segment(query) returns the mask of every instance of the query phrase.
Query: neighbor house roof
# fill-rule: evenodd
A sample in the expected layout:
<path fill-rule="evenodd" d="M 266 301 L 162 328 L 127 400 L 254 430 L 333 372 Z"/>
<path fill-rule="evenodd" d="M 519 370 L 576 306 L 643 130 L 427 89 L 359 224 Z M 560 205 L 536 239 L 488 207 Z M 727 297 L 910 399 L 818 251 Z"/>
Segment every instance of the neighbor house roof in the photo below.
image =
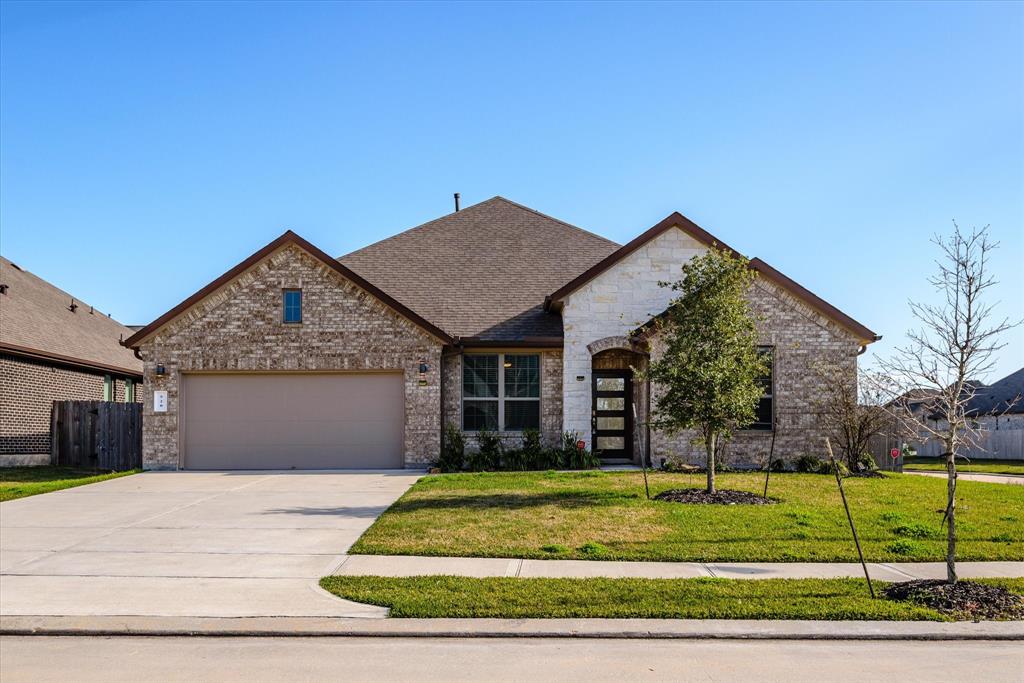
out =
<path fill-rule="evenodd" d="M 467 344 L 478 338 L 497 343 L 504 341 L 526 343 L 560 339 L 563 333 L 560 315 L 543 310 L 544 297 L 620 248 L 616 243 L 498 196 L 424 224 L 341 257 L 339 261 Z"/>
<path fill-rule="evenodd" d="M 967 409 L 968 414 L 975 415 L 984 415 L 1017 414 L 1024 413 L 1024 368 L 1022 368 L 990 385 L 976 386 L 975 394 L 968 404 Z"/>
<path fill-rule="evenodd" d="M 545 310 L 559 310 L 564 299 L 573 292 L 613 266 L 644 245 L 671 229 L 678 228 L 698 242 L 707 246 L 714 246 L 735 256 L 741 256 L 737 251 L 678 212 L 674 212 L 664 219 L 625 245 L 610 254 L 547 296 L 545 300 Z M 824 316 L 838 323 L 853 333 L 866 344 L 882 338 L 866 327 L 758 258 L 749 260 L 749 266 L 761 276 L 784 289 Z"/>
<path fill-rule="evenodd" d="M 0 256 L 0 342 L 0 350 L 88 368 L 142 376 L 142 362 L 118 342 L 132 334 L 130 329 L 91 306 Z"/>
<path fill-rule="evenodd" d="M 223 286 L 227 284 L 253 266 L 280 248 L 288 244 L 294 244 L 325 264 L 349 281 L 368 292 L 389 307 L 446 343 L 450 343 L 455 340 L 443 330 L 388 294 L 292 231 L 288 230 L 280 236 L 149 324 L 136 331 L 123 342 L 125 346 L 137 348 L 143 340 Z"/>

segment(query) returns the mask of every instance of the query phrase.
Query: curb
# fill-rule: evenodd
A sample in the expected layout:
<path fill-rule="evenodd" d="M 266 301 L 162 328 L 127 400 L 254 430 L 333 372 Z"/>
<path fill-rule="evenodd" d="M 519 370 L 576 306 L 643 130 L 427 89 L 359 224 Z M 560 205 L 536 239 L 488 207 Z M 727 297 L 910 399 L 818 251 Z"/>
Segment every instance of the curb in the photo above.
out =
<path fill-rule="evenodd" d="M 1024 641 L 1024 622 L 916 622 L 622 619 L 390 619 L 267 617 L 115 617 L 18 616 L 0 618 L 0 636 L 41 636 L 256 637 L 500 638 L 685 639 L 780 640 L 893 640 L 938 641 L 990 640 Z"/>

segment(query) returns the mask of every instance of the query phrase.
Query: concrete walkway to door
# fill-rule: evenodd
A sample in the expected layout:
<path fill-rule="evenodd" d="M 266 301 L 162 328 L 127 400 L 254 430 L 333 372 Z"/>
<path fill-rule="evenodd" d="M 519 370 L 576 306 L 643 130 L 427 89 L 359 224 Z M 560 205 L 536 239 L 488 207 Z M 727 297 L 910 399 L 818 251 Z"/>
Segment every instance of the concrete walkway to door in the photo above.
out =
<path fill-rule="evenodd" d="M 238 471 L 230 472 L 150 472 L 71 489 L 0 503 L 0 615 L 102 616 L 106 615 L 243 617 L 260 616 L 384 617 L 382 608 L 341 601 L 321 590 L 316 581 L 336 569 L 350 546 L 422 473 L 405 471 Z"/>

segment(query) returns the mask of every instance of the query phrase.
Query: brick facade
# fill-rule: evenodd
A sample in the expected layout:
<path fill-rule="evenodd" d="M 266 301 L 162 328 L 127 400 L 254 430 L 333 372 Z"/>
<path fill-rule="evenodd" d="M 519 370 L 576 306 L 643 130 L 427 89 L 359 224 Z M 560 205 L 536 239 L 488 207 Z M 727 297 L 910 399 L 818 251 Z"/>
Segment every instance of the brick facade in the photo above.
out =
<path fill-rule="evenodd" d="M 554 446 L 560 443 L 561 437 L 563 413 L 562 407 L 563 397 L 563 362 L 561 349 L 549 349 L 533 350 L 518 348 L 506 350 L 509 353 L 526 354 L 535 353 L 540 355 L 540 405 L 541 437 L 544 444 Z M 462 420 L 462 353 L 453 353 L 445 356 L 443 362 L 443 386 L 444 406 L 443 425 L 451 424 L 461 428 Z M 501 437 L 508 447 L 517 447 L 521 441 L 521 432 L 500 432 Z M 473 447 L 475 440 L 474 432 L 466 432 L 467 445 Z M 478 353 L 500 353 L 502 350 L 482 349 Z"/>
<path fill-rule="evenodd" d="M 821 387 L 813 368 L 820 363 L 848 374 L 851 382 L 855 382 L 859 342 L 854 335 L 827 319 L 781 288 L 760 278 L 752 288 L 750 298 L 752 311 L 758 318 L 759 344 L 773 348 L 773 409 L 776 426 L 773 457 L 790 463 L 800 456 L 807 454 L 822 457 L 824 450 L 823 433 L 820 426 L 817 403 Z M 764 466 L 772 445 L 772 431 L 743 430 L 737 432 L 725 447 L 721 460 L 725 464 L 739 468 Z M 704 446 L 694 442 L 698 435 L 694 432 L 682 432 L 673 436 L 651 431 L 651 455 L 655 465 L 663 461 L 703 465 L 706 460 Z M 656 339 L 651 345 L 651 358 L 657 358 L 661 350 Z"/>
<path fill-rule="evenodd" d="M 280 248 L 158 330 L 140 345 L 146 383 L 143 449 L 145 469 L 174 469 L 180 466 L 179 439 L 179 390 L 181 373 L 209 371 L 268 372 L 277 371 L 341 371 L 402 370 L 405 380 L 405 407 L 404 460 L 407 467 L 421 466 L 436 459 L 440 450 L 441 414 L 441 342 L 294 244 Z M 281 323 L 281 289 L 301 288 L 303 292 L 303 322 L 299 325 Z M 151 393 L 156 390 L 168 391 L 168 412 L 154 413 Z M 156 376 L 156 364 L 163 365 L 167 374 Z M 421 361 L 429 367 L 425 374 L 418 373 Z"/>
<path fill-rule="evenodd" d="M 50 449 L 51 403 L 56 400 L 103 400 L 104 378 L 107 373 L 86 370 L 42 360 L 2 354 L 0 358 L 0 456 L 46 455 L 48 460 Z M 111 375 L 116 401 L 124 401 L 126 377 Z M 136 401 L 141 400 L 141 387 L 136 388 Z"/>

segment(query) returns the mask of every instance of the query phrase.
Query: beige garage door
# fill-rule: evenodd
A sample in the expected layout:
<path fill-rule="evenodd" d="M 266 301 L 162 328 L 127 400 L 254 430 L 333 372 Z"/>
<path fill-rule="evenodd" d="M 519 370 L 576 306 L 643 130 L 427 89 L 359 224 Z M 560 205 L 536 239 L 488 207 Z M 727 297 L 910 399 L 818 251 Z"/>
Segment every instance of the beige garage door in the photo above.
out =
<path fill-rule="evenodd" d="M 402 374 L 200 374 L 183 376 L 183 425 L 184 466 L 188 469 L 282 469 L 399 468 L 403 466 L 404 388 Z"/>

